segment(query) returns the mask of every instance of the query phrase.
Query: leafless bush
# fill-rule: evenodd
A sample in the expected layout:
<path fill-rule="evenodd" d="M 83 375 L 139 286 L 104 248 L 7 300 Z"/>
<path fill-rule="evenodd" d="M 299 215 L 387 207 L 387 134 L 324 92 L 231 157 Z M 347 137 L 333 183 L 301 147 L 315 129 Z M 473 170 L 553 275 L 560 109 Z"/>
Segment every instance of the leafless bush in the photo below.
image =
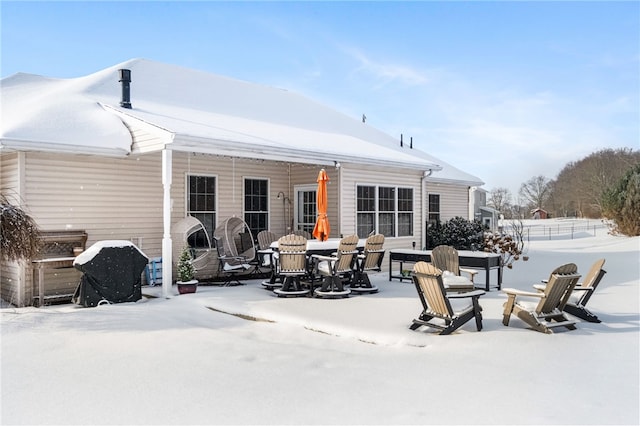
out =
<path fill-rule="evenodd" d="M 525 261 L 529 260 L 526 254 L 526 243 L 524 237 L 524 223 L 520 220 L 511 221 L 510 234 L 504 234 L 489 232 L 485 233 L 485 252 L 490 252 L 499 254 L 501 258 L 501 267 L 505 266 L 511 270 L 514 262 L 521 259 Z"/>
<path fill-rule="evenodd" d="M 34 219 L 21 208 L 10 203 L 6 195 L 0 194 L 0 258 L 4 260 L 15 261 L 30 259 L 36 256 L 40 249 L 41 244 L 40 239 L 40 231 Z"/>

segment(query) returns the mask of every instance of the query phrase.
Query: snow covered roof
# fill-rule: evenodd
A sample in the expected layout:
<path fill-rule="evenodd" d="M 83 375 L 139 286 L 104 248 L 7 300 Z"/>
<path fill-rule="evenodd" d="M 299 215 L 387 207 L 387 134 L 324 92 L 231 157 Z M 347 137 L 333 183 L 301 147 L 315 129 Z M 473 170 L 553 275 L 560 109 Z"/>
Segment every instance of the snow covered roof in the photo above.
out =
<path fill-rule="evenodd" d="M 357 120 L 287 90 L 236 80 L 213 74 L 143 59 L 133 59 L 83 77 L 61 79 L 18 73 L 0 81 L 2 105 L 0 128 L 0 149 L 33 150 L 123 156 L 131 153 L 133 140 L 129 128 L 140 126 L 157 136 L 162 148 L 234 156 L 319 164 L 348 163 L 388 166 L 435 171 L 433 177 L 479 185 L 481 181 L 419 150 L 399 146 L 399 140 Z M 118 69 L 131 69 L 131 110 L 120 106 L 122 89 Z"/>

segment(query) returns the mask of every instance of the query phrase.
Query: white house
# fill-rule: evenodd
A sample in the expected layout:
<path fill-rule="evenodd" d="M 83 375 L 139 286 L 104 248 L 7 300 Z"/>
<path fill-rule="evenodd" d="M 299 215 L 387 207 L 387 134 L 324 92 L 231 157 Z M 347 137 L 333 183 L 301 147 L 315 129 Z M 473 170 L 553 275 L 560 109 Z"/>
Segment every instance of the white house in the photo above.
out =
<path fill-rule="evenodd" d="M 356 233 L 364 237 L 373 230 L 386 234 L 386 249 L 423 247 L 426 221 L 457 216 L 469 218 L 470 188 L 482 185 L 483 181 L 410 146 L 368 125 L 287 90 L 248 83 L 208 73 L 142 59 L 133 59 L 84 77 L 61 79 L 19 73 L 1 80 L 0 161 L 0 190 L 30 213 L 42 230 L 84 230 L 88 235 L 87 245 L 106 239 L 130 239 L 150 257 L 163 256 L 164 277 L 173 276 L 171 227 L 187 215 L 196 216 L 210 233 L 225 217 L 241 216 L 255 233 L 266 228 L 280 235 L 295 229 L 312 229 L 315 221 L 316 176 L 323 167 L 329 174 L 329 209 L 332 237 Z M 0 264 L 2 298 L 20 306 L 30 304 L 34 295 L 31 264 Z M 77 283 L 78 273 L 72 269 L 46 271 L 47 292 L 56 292 L 60 285 Z M 216 264 L 201 272 L 203 280 L 216 274 Z M 162 292 L 168 296 L 171 282 L 165 278 Z"/>

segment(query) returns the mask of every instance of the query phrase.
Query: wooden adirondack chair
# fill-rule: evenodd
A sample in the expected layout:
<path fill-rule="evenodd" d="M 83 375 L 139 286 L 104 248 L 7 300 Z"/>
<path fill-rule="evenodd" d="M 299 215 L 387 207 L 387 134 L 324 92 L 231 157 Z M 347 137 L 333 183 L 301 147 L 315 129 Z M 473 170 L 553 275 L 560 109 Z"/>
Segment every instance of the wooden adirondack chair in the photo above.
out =
<path fill-rule="evenodd" d="M 555 269 L 544 289 L 536 293 L 517 290 L 510 288 L 502 289 L 508 296 L 508 300 L 504 305 L 503 324 L 508 327 L 511 314 L 515 315 L 529 325 L 534 330 L 545 333 L 552 333 L 552 329 L 558 327 L 564 327 L 574 331 L 576 321 L 570 320 L 564 315 L 563 311 L 575 286 L 580 278 L 575 264 L 567 264 Z M 528 304 L 516 298 L 523 297 L 535 298 L 540 301 L 536 304 Z"/>
<path fill-rule="evenodd" d="M 441 330 L 439 335 L 446 335 L 451 333 L 473 318 L 476 320 L 476 327 L 478 331 L 482 331 L 482 309 L 479 303 L 479 297 L 486 293 L 482 290 L 477 290 L 461 293 L 447 293 L 442 280 L 442 271 L 431 264 L 421 261 L 414 264 L 413 275 L 413 280 L 420 299 L 423 306 L 423 310 L 417 319 L 414 319 L 410 329 L 415 330 L 422 326 L 432 327 Z M 454 310 L 451 304 L 452 299 L 471 299 L 471 303 L 461 309 Z"/>
<path fill-rule="evenodd" d="M 381 271 L 381 266 L 385 251 L 383 248 L 385 236 L 381 234 L 376 234 L 368 237 L 366 241 L 364 250 L 362 254 L 357 255 L 354 272 L 354 278 L 350 286 L 352 292 L 365 293 L 374 293 L 378 291 L 378 287 L 371 284 L 368 274 L 369 271 Z"/>
<path fill-rule="evenodd" d="M 603 268 L 606 259 L 598 259 L 591 267 L 585 277 L 583 282 L 577 284 L 564 308 L 565 312 L 582 319 L 588 322 L 597 323 L 601 322 L 599 318 L 585 307 L 606 272 Z M 544 291 L 546 285 L 533 285 L 539 291 Z"/>
<path fill-rule="evenodd" d="M 300 296 L 309 294 L 310 290 L 301 288 L 300 277 L 307 275 L 307 260 L 306 253 L 307 239 L 299 235 L 290 234 L 282 237 L 278 241 L 278 255 L 276 259 L 276 274 L 282 278 L 282 288 L 277 288 L 273 291 L 279 296 Z"/>
<path fill-rule="evenodd" d="M 320 275 L 325 276 L 321 288 L 315 289 L 314 294 L 321 297 L 343 297 L 348 296 L 352 290 L 348 288 L 344 288 L 343 277 L 352 277 L 354 257 L 358 254 L 357 246 L 359 239 L 357 235 L 352 235 L 343 238 L 340 242 L 337 252 L 334 256 L 313 255 L 313 258 L 318 261 L 317 268 Z"/>
<path fill-rule="evenodd" d="M 468 274 L 470 283 L 460 283 L 450 284 L 446 287 L 448 291 L 470 291 L 474 290 L 474 278 L 478 271 L 471 269 L 460 268 L 458 251 L 453 247 L 445 245 L 441 245 L 434 248 L 431 253 L 431 261 L 434 266 L 442 271 L 448 271 L 457 276 L 462 276 L 461 273 Z"/>

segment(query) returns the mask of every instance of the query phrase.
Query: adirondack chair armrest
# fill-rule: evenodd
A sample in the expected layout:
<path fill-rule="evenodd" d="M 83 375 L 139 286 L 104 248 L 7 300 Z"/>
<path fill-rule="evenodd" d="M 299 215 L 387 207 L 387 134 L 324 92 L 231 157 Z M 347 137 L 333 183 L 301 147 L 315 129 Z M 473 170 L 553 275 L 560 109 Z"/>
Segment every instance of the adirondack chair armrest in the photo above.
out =
<path fill-rule="evenodd" d="M 591 287 L 575 286 L 573 289 L 573 291 L 582 291 L 593 292 L 595 288 Z"/>
<path fill-rule="evenodd" d="M 503 292 L 508 294 L 509 295 L 527 296 L 536 297 L 540 298 L 544 296 L 544 294 L 524 291 L 512 288 L 503 288 L 502 290 Z"/>
<path fill-rule="evenodd" d="M 473 297 L 479 297 L 485 294 L 485 290 L 475 290 L 471 291 L 462 293 L 455 293 L 451 294 L 447 293 L 447 298 L 452 299 L 464 298 Z"/>
<path fill-rule="evenodd" d="M 474 276 L 478 273 L 478 270 L 463 268 L 459 268 L 460 272 L 464 272 L 469 274 L 473 277 Z"/>
<path fill-rule="evenodd" d="M 332 262 L 337 260 L 336 257 L 332 256 L 328 256 L 315 254 L 311 256 L 311 257 L 320 261 L 325 261 Z"/>
<path fill-rule="evenodd" d="M 544 291 L 546 287 L 546 284 L 534 284 L 533 287 L 538 291 Z"/>
<path fill-rule="evenodd" d="M 573 291 L 586 291 L 591 292 L 595 289 L 592 287 L 587 287 L 579 286 L 575 286 L 573 289 Z M 546 287 L 546 285 L 538 284 L 533 285 L 533 287 L 539 291 L 544 291 Z"/>

